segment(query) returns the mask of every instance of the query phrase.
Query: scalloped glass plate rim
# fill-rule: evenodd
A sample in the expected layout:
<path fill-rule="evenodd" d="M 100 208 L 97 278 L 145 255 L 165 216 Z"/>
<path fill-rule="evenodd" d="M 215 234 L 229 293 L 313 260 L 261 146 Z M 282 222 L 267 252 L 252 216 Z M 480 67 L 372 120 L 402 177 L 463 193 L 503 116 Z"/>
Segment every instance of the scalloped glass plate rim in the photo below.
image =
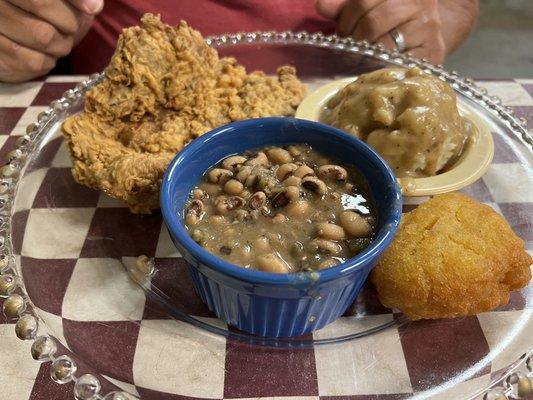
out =
<path fill-rule="evenodd" d="M 533 151 L 533 139 L 526 127 L 526 120 L 513 117 L 511 109 L 503 106 L 497 97 L 489 97 L 485 90 L 479 88 L 469 79 L 460 78 L 456 72 L 447 72 L 440 66 L 434 66 L 423 60 L 417 60 L 407 55 L 387 51 L 379 46 L 374 46 L 364 42 L 356 42 L 351 39 L 342 39 L 334 35 L 309 34 L 305 32 L 271 32 L 238 33 L 206 38 L 207 43 L 216 47 L 246 43 L 293 44 L 316 46 L 361 54 L 402 66 L 418 66 L 427 72 L 432 73 L 451 84 L 453 88 L 485 109 L 508 127 L 512 134 L 516 136 L 528 150 Z M 37 122 L 29 125 L 24 136 L 20 137 L 17 141 L 18 148 L 9 154 L 7 163 L 1 170 L 0 193 L 3 197 L 3 211 L 8 213 L 9 219 L 4 222 L 4 233 L 8 231 L 8 236 L 2 236 L 2 258 L 0 264 L 0 270 L 4 276 L 13 275 L 19 279 L 18 286 L 4 297 L 17 292 L 24 295 L 25 306 L 21 309 L 16 326 L 17 334 L 19 334 L 22 317 L 35 318 L 32 311 L 36 310 L 24 289 L 24 283 L 21 278 L 19 267 L 15 262 L 11 240 L 11 229 L 12 205 L 15 199 L 18 179 L 24 172 L 28 161 L 42 139 L 44 132 L 57 121 L 59 115 L 73 103 L 79 102 L 85 91 L 101 78 L 101 74 L 93 74 L 88 80 L 78 84 L 76 88 L 66 91 L 64 97 L 51 103 L 50 108 L 40 114 Z M 498 381 L 509 376 L 527 363 L 529 369 L 533 352 L 532 347 L 521 359 L 509 366 L 505 374 Z M 484 392 L 498 382 L 492 381 L 487 389 L 479 391 L 475 396 Z M 511 386 L 506 383 L 506 390 L 508 394 Z M 31 334 L 27 339 L 35 339 Z M 77 381 L 77 377 L 73 376 L 72 380 Z M 58 359 L 53 354 L 51 359 Z"/>

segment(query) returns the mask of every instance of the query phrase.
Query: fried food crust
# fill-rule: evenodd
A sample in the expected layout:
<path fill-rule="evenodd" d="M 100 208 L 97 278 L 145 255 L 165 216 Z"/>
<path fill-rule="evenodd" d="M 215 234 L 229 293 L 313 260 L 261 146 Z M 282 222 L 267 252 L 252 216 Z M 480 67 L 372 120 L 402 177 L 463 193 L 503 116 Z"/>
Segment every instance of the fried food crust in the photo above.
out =
<path fill-rule="evenodd" d="M 158 16 L 147 14 L 141 19 L 141 25 L 125 29 L 119 38 L 117 48 L 105 72 L 105 79 L 87 93 L 83 112 L 67 119 L 62 126 L 73 163 L 73 175 L 77 182 L 102 191 L 125 202 L 134 213 L 148 213 L 159 206 L 158 195 L 163 173 L 174 155 L 193 139 L 218 126 L 238 120 L 268 116 L 292 116 L 307 91 L 297 78 L 295 68 L 288 66 L 279 67 L 276 78 L 266 76 L 263 72 L 256 71 L 249 73 L 232 58 L 219 58 L 217 52 L 206 44 L 199 32 L 191 28 L 183 21 L 175 27 L 163 24 Z"/>
<path fill-rule="evenodd" d="M 380 301 L 389 308 L 398 308 L 411 320 L 457 317 L 488 311 L 508 303 L 510 292 L 526 286 L 530 280 L 532 259 L 524 249 L 524 243 L 511 229 L 505 219 L 491 208 L 459 193 L 450 193 L 435 197 L 404 216 L 399 230 L 393 242 L 372 272 L 371 279 L 377 289 Z"/>

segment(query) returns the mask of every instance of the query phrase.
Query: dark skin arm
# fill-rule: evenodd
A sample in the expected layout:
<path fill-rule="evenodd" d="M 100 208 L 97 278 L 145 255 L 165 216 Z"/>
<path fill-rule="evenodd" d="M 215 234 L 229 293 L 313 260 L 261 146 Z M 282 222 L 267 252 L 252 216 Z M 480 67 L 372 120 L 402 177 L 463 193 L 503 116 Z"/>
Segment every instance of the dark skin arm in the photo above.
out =
<path fill-rule="evenodd" d="M 0 0 L 0 82 L 20 82 L 44 75 L 54 67 L 58 59 L 70 53 L 71 50 L 88 31 L 95 15 L 99 13 L 103 6 L 103 0 Z"/>
<path fill-rule="evenodd" d="M 343 36 L 351 36 L 358 40 L 366 40 L 372 43 L 381 43 L 390 49 L 396 48 L 389 32 L 393 29 L 398 31 L 404 36 L 406 43 L 406 50 L 412 53 L 416 57 L 429 59 L 433 63 L 442 63 L 445 57 L 458 47 L 466 38 L 476 23 L 478 4 L 477 0 L 316 0 L 315 5 L 318 12 L 325 17 L 336 20 L 338 33 Z"/>

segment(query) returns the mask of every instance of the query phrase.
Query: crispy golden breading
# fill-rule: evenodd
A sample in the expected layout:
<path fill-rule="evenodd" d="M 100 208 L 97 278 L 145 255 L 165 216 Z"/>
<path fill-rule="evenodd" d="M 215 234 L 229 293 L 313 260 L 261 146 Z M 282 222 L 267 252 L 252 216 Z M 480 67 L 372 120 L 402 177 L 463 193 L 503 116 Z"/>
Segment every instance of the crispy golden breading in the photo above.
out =
<path fill-rule="evenodd" d="M 133 212 L 146 213 L 158 207 L 158 196 L 162 175 L 173 156 L 193 139 L 218 126 L 237 120 L 268 116 L 292 116 L 306 93 L 305 88 L 297 78 L 294 67 L 284 66 L 278 69 L 276 78 L 268 77 L 262 72 L 249 73 L 232 58 L 219 58 L 215 50 L 206 45 L 200 33 L 192 29 L 183 21 L 176 28 L 163 24 L 157 16 L 146 14 L 141 21 L 141 25 L 125 29 L 119 39 L 117 48 L 105 73 L 105 79 L 87 93 L 84 112 L 69 118 L 62 125 L 73 162 L 73 175 L 79 183 L 101 190 L 113 197 L 123 200 Z"/>
<path fill-rule="evenodd" d="M 451 193 L 435 197 L 404 216 L 401 226 L 393 242 L 372 272 L 371 279 L 377 289 L 380 301 L 387 307 L 400 309 L 412 320 L 466 316 L 490 310 L 508 303 L 510 292 L 525 287 L 531 278 L 531 257 L 524 251 L 524 242 L 513 233 L 505 219 L 488 206 L 481 204 L 466 196 L 458 193 Z"/>

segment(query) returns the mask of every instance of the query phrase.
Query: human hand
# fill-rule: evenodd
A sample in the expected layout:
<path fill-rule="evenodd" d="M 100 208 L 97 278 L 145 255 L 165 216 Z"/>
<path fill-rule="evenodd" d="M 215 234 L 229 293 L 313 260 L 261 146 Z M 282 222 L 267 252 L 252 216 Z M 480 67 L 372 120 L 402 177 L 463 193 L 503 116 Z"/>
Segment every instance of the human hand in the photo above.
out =
<path fill-rule="evenodd" d="M 94 15 L 100 12 L 103 6 L 103 0 L 0 0 L 0 81 L 11 82 L 22 82 L 46 74 L 53 68 L 59 58 L 69 54 L 74 45 L 85 36 L 91 25 Z"/>
<path fill-rule="evenodd" d="M 387 49 L 395 49 L 396 45 L 392 38 L 390 31 L 395 30 L 403 35 L 405 42 L 405 52 L 409 52 L 419 58 L 427 58 L 430 62 L 438 64 L 443 62 L 446 52 L 445 43 L 443 37 L 440 17 L 438 0 L 315 0 L 316 11 L 325 17 L 336 20 L 338 33 L 343 36 L 350 36 L 357 40 L 366 40 L 372 43 L 382 43 Z"/>

